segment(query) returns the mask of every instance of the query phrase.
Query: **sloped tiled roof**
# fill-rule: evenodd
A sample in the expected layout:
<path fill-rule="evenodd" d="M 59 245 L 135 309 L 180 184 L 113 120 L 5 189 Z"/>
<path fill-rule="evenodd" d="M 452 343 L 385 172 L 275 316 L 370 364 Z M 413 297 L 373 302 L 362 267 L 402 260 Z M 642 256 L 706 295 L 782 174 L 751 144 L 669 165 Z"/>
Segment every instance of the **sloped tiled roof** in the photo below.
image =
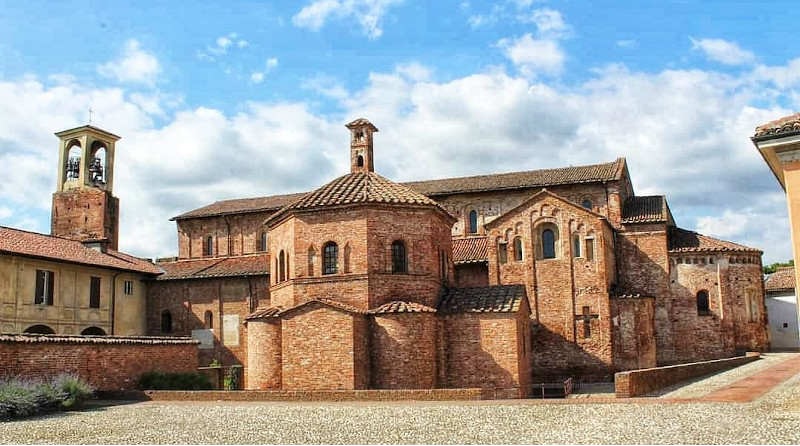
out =
<path fill-rule="evenodd" d="M 408 187 L 421 194 L 431 197 L 458 193 L 527 188 L 535 188 L 566 184 L 600 182 L 620 179 L 624 170 L 625 158 L 619 158 L 613 162 L 590 165 L 485 175 L 400 183 L 399 184 Z M 304 192 L 292 194 L 220 201 L 176 216 L 173 220 L 265 211 L 275 211 L 308 194 Z"/>
<path fill-rule="evenodd" d="M 667 222 L 669 219 L 669 212 L 665 197 L 661 195 L 656 196 L 639 196 L 629 197 L 625 202 L 623 207 L 622 222 L 627 224 L 636 223 L 656 223 Z"/>
<path fill-rule="evenodd" d="M 795 114 L 783 117 L 758 126 L 755 131 L 755 139 L 767 138 L 773 136 L 779 136 L 797 133 L 800 133 L 800 113 L 795 113 Z"/>
<path fill-rule="evenodd" d="M 256 255 L 202 259 L 188 259 L 158 264 L 165 272 L 156 280 L 170 280 L 242 276 L 265 275 L 269 274 L 269 254 L 254 254 Z"/>
<path fill-rule="evenodd" d="M 448 195 L 458 193 L 530 188 L 569 184 L 600 182 L 620 179 L 623 171 L 625 162 L 624 158 L 619 158 L 613 162 L 600 164 L 528 171 L 486 175 L 443 179 L 402 183 L 419 192 L 428 196 Z"/>
<path fill-rule="evenodd" d="M 55 261 L 62 261 L 100 267 L 151 274 L 160 274 L 161 270 L 155 265 L 148 261 L 117 251 L 108 249 L 105 253 L 88 247 L 79 241 L 0 226 L 0 253 L 40 258 Z"/>
<path fill-rule="evenodd" d="M 258 308 L 252 313 L 246 316 L 245 320 L 269 319 L 270 318 L 278 318 L 284 310 L 282 307 L 269 307 L 265 308 Z"/>
<path fill-rule="evenodd" d="M 453 262 L 457 264 L 488 262 L 487 237 L 483 236 L 471 236 L 473 237 L 455 238 L 452 241 L 453 255 Z"/>
<path fill-rule="evenodd" d="M 795 276 L 794 267 L 780 267 L 766 278 L 764 283 L 765 291 L 769 292 L 793 290 L 795 289 Z"/>
<path fill-rule="evenodd" d="M 745 252 L 760 253 L 760 250 L 731 242 L 718 239 L 707 236 L 691 231 L 675 227 L 672 227 L 669 233 L 669 252 Z"/>
<path fill-rule="evenodd" d="M 418 303 L 405 301 L 395 300 L 382 305 L 367 312 L 369 314 L 407 313 L 433 313 L 437 311 L 435 309 Z"/>
<path fill-rule="evenodd" d="M 493 286 L 464 288 L 449 288 L 439 301 L 438 311 L 442 313 L 451 313 L 492 312 L 507 313 L 520 311 L 522 301 L 526 296 L 525 286 L 521 285 L 497 285 Z"/>
<path fill-rule="evenodd" d="M 306 306 L 317 303 L 326 306 L 344 311 L 348 313 L 360 314 L 364 314 L 365 312 L 357 308 L 333 299 L 323 298 L 315 298 L 310 300 L 286 309 L 280 311 L 276 316 L 282 316 L 300 309 Z"/>
<path fill-rule="evenodd" d="M 394 204 L 434 206 L 446 213 L 435 201 L 407 187 L 389 180 L 373 172 L 360 171 L 347 174 L 335 179 L 329 183 L 305 195 L 301 198 L 286 206 L 268 218 L 267 222 L 275 220 L 291 211 L 302 211 L 334 206 L 371 203 L 378 204 Z"/>
<path fill-rule="evenodd" d="M 260 212 L 265 211 L 275 211 L 300 198 L 306 193 L 295 193 L 293 194 L 278 195 L 262 197 L 225 200 L 216 202 L 211 204 L 182 214 L 174 217 L 170 220 L 180 220 L 194 218 L 224 215 L 235 214 Z"/>

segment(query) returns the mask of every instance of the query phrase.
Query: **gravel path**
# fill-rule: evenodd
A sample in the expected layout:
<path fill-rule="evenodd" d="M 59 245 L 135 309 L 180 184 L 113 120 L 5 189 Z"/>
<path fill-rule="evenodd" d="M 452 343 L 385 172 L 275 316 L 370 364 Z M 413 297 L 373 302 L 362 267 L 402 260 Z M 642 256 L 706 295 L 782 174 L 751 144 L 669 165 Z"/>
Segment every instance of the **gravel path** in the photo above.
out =
<path fill-rule="evenodd" d="M 324 403 L 174 403 L 152 402 L 105 407 L 0 424 L 0 443 L 118 444 L 123 443 L 213 443 L 217 444 L 268 443 L 326 443 L 339 444 L 412 443 L 472 444 L 476 443 L 671 444 L 800 444 L 800 377 L 800 373 L 752 403 L 676 403 L 656 398 L 630 403 L 606 403 L 587 400 L 553 402 L 537 400 L 464 402 Z M 775 363 L 779 358 L 751 364 L 750 370 L 736 370 L 708 378 L 717 387 Z M 702 381 L 689 386 L 682 396 L 701 395 Z M 670 396 L 681 395 L 677 389 Z"/>

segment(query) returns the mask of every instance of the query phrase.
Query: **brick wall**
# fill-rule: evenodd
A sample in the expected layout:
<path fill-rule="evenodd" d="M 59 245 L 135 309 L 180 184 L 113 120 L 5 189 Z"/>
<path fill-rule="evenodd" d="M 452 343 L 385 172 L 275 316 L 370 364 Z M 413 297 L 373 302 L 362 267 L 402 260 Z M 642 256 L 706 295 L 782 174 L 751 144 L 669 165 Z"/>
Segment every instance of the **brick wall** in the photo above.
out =
<path fill-rule="evenodd" d="M 733 358 L 723 359 L 638 370 L 620 372 L 615 374 L 615 391 L 617 398 L 626 398 L 644 395 L 689 379 L 733 368 L 759 359 L 759 353 Z"/>
<path fill-rule="evenodd" d="M 455 276 L 455 286 L 460 287 L 480 287 L 489 285 L 488 276 L 488 264 L 483 262 L 479 263 L 459 264 L 454 266 Z"/>
<path fill-rule="evenodd" d="M 252 320 L 247 322 L 247 366 L 244 371 L 247 390 L 281 389 L 282 358 L 281 323 L 278 319 L 269 321 L 261 320 Z"/>
<path fill-rule="evenodd" d="M 181 259 L 206 257 L 203 248 L 206 238 L 211 235 L 213 239 L 213 256 L 241 255 L 259 252 L 261 232 L 266 230 L 263 223 L 272 212 L 257 212 L 244 214 L 186 219 L 177 221 L 178 239 L 178 255 Z"/>
<path fill-rule="evenodd" d="M 166 372 L 195 372 L 198 366 L 196 342 L 190 339 L 128 337 L 89 338 L 78 336 L 45 335 L 0 335 L 0 376 L 6 377 L 19 376 L 26 378 L 42 378 L 55 376 L 61 373 L 74 373 L 89 382 L 97 391 L 119 391 L 135 389 L 138 378 L 145 372 L 156 370 Z"/>
<path fill-rule="evenodd" d="M 371 388 L 382 389 L 426 389 L 436 387 L 436 359 L 437 321 L 434 313 L 400 313 L 396 314 L 378 314 L 371 320 L 371 373 L 372 381 Z"/>
<path fill-rule="evenodd" d="M 646 297 L 642 298 L 612 298 L 612 316 L 614 355 L 614 367 L 617 371 L 656 367 L 656 349 L 654 333 L 654 319 L 655 311 L 654 298 Z"/>
<path fill-rule="evenodd" d="M 51 222 L 51 235 L 80 240 L 108 238 L 110 249 L 116 250 L 118 246 L 119 216 L 119 200 L 106 191 L 93 188 L 89 188 L 53 193 L 52 217 Z"/>

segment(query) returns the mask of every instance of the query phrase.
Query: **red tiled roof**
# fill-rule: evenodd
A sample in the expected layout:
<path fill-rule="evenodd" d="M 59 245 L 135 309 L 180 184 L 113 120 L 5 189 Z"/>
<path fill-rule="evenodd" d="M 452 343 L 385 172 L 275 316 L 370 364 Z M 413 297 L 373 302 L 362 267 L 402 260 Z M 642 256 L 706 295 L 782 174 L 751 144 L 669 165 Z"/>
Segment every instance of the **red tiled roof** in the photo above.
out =
<path fill-rule="evenodd" d="M 373 172 L 354 172 L 342 176 L 308 194 L 281 209 L 266 220 L 268 222 L 277 220 L 281 216 L 292 211 L 306 211 L 326 207 L 368 203 L 383 204 L 422 205 L 436 207 L 444 213 L 448 213 L 434 201 L 423 195 L 407 187 L 389 180 Z"/>
<path fill-rule="evenodd" d="M 791 290 L 795 290 L 795 276 L 794 267 L 780 267 L 766 278 L 764 283 L 765 291 L 770 292 Z"/>
<path fill-rule="evenodd" d="M 382 305 L 367 312 L 369 314 L 407 313 L 436 313 L 435 309 L 415 302 L 401 301 L 397 300 Z"/>
<path fill-rule="evenodd" d="M 275 211 L 304 196 L 307 193 L 296 193 L 292 194 L 278 195 L 262 197 L 225 200 L 216 202 L 211 204 L 182 214 L 174 217 L 170 220 L 176 220 L 223 215 L 249 213 L 268 211 Z"/>
<path fill-rule="evenodd" d="M 537 188 L 556 185 L 610 181 L 620 179 L 624 170 L 625 158 L 619 158 L 613 162 L 590 165 L 507 173 L 400 183 L 396 183 L 410 188 L 419 193 L 430 197 L 460 193 L 527 188 Z M 275 211 L 308 194 L 306 193 L 291 194 L 242 199 L 224 200 L 175 216 L 173 220 L 265 211 Z"/>
<path fill-rule="evenodd" d="M 800 133 L 800 113 L 795 113 L 795 114 L 783 117 L 758 126 L 755 131 L 755 139 L 763 138 L 773 136 L 780 136 L 786 134 Z"/>
<path fill-rule="evenodd" d="M 245 320 L 252 320 L 274 318 L 278 318 L 283 311 L 284 311 L 284 307 L 268 307 L 266 308 L 258 308 L 252 313 L 246 316 Z"/>
<path fill-rule="evenodd" d="M 452 242 L 453 254 L 453 262 L 457 264 L 473 263 L 484 262 L 488 262 L 487 237 L 483 236 L 473 236 L 462 238 L 453 238 Z"/>
<path fill-rule="evenodd" d="M 172 262 L 158 263 L 165 273 L 156 280 L 172 280 L 240 276 L 269 275 L 269 254 L 255 254 L 244 256 L 179 260 Z"/>
<path fill-rule="evenodd" d="M 0 253 L 25 256 L 87 265 L 150 274 L 160 274 L 161 270 L 155 265 L 145 260 L 114 250 L 108 250 L 104 253 L 86 246 L 81 242 L 69 239 L 0 226 Z"/>
<path fill-rule="evenodd" d="M 433 180 L 402 183 L 427 196 L 447 195 L 459 193 L 489 191 L 528 188 L 535 188 L 558 185 L 609 181 L 620 179 L 624 170 L 625 158 L 619 158 L 613 162 L 600 164 L 528 171 Z"/>
<path fill-rule="evenodd" d="M 669 211 L 665 196 L 639 196 L 629 197 L 623 206 L 622 223 L 656 223 L 667 222 L 669 219 Z"/>
<path fill-rule="evenodd" d="M 747 252 L 760 253 L 760 250 L 731 242 L 718 239 L 707 236 L 691 231 L 675 227 L 672 227 L 669 233 L 669 252 Z"/>
<path fill-rule="evenodd" d="M 439 301 L 438 312 L 445 313 L 497 312 L 508 313 L 520 311 L 522 301 L 526 296 L 525 286 L 521 285 L 496 285 L 492 286 L 467 288 L 449 288 Z"/>

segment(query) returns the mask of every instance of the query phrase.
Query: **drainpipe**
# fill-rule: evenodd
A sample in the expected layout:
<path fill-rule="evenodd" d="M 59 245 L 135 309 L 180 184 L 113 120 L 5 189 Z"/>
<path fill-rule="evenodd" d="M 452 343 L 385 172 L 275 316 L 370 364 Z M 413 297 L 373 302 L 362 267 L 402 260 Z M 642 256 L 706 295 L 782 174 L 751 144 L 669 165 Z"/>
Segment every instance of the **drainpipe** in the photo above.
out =
<path fill-rule="evenodd" d="M 112 276 L 112 280 L 111 282 L 112 286 L 111 301 L 111 312 L 110 331 L 110 335 L 115 335 L 115 307 L 116 285 L 116 280 L 121 272 L 117 272 Z"/>

